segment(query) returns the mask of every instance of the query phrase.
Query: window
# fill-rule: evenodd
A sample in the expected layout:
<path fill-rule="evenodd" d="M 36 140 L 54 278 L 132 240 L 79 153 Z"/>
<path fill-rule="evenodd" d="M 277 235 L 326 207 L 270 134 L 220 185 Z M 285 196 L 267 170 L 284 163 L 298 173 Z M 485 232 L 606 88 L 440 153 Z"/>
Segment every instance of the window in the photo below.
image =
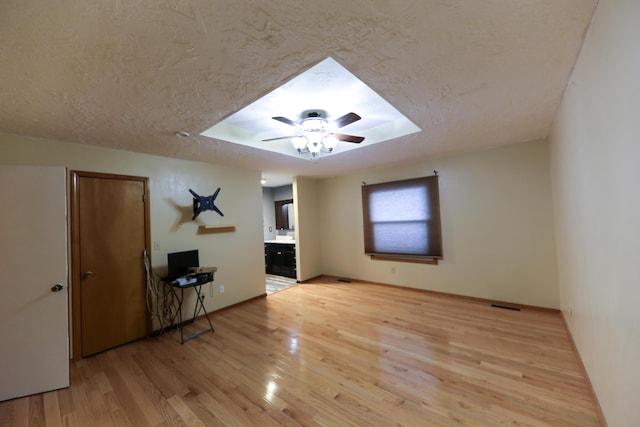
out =
<path fill-rule="evenodd" d="M 363 186 L 362 191 L 364 226 L 365 253 L 375 259 L 390 259 L 437 264 L 437 259 L 442 259 L 442 249 L 438 181 L 438 175 L 427 177 Z"/>

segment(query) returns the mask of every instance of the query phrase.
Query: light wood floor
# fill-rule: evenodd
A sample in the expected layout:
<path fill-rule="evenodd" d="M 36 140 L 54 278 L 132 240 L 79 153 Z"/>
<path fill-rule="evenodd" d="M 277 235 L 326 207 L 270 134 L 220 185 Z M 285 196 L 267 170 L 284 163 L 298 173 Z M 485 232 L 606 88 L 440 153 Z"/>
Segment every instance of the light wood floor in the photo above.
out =
<path fill-rule="evenodd" d="M 559 313 L 530 310 L 514 311 L 495 308 L 485 303 L 384 286 L 326 281 L 304 284 L 211 315 L 216 333 L 207 334 L 181 345 L 176 331 L 127 345 L 71 364 L 71 388 L 0 403 L 0 425 L 5 426 L 258 426 L 284 425 L 327 426 L 600 426 L 597 413 Z M 200 320 L 194 326 L 205 326 Z"/>

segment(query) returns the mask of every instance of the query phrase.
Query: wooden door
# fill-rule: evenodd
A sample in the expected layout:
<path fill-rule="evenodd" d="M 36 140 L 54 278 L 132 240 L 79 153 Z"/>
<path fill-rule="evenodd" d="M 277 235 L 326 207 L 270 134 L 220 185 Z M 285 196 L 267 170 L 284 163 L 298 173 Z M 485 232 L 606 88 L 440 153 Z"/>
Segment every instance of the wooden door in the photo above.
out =
<path fill-rule="evenodd" d="M 67 264 L 66 189 L 66 170 L 62 167 L 0 166 L 0 222 L 1 226 L 0 251 L 0 294 L 0 401 L 61 388 L 69 386 L 69 374 Z"/>
<path fill-rule="evenodd" d="M 74 348 L 82 358 L 143 337 L 148 334 L 149 320 L 145 304 L 146 280 L 143 254 L 148 245 L 148 210 L 146 206 L 147 178 L 117 176 L 80 172 L 74 172 L 73 238 L 74 248 L 73 254 L 74 282 L 78 284 L 74 290 L 74 329 L 74 341 Z"/>

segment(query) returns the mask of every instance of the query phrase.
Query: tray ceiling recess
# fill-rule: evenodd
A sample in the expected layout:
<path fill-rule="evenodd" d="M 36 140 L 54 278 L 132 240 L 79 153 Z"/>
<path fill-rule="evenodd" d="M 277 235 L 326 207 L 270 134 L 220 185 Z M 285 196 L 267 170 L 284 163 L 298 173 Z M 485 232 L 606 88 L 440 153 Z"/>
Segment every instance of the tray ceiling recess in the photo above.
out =
<path fill-rule="evenodd" d="M 309 112 L 321 112 L 324 119 L 329 122 L 339 119 L 350 113 L 354 113 L 362 118 L 348 124 L 335 131 L 341 134 L 357 135 L 364 138 L 359 144 L 340 141 L 332 151 L 331 156 L 344 152 L 368 146 L 418 132 L 422 130 L 354 75 L 333 59 L 329 57 L 266 95 L 202 132 L 203 136 L 295 157 L 316 158 L 309 153 L 300 154 L 287 136 L 296 136 L 297 129 L 296 125 L 309 117 Z M 291 123 L 276 118 L 287 118 Z M 320 157 L 328 155 L 323 152 Z"/>

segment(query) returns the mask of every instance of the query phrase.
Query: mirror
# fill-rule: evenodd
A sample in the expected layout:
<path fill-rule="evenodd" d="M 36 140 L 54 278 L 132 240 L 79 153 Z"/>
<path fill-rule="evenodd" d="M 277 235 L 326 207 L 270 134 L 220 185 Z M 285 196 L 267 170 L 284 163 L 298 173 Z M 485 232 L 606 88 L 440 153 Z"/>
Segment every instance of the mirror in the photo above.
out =
<path fill-rule="evenodd" d="M 295 225 L 293 199 L 289 199 L 287 200 L 275 201 L 275 216 L 276 228 L 277 230 L 294 229 Z"/>

